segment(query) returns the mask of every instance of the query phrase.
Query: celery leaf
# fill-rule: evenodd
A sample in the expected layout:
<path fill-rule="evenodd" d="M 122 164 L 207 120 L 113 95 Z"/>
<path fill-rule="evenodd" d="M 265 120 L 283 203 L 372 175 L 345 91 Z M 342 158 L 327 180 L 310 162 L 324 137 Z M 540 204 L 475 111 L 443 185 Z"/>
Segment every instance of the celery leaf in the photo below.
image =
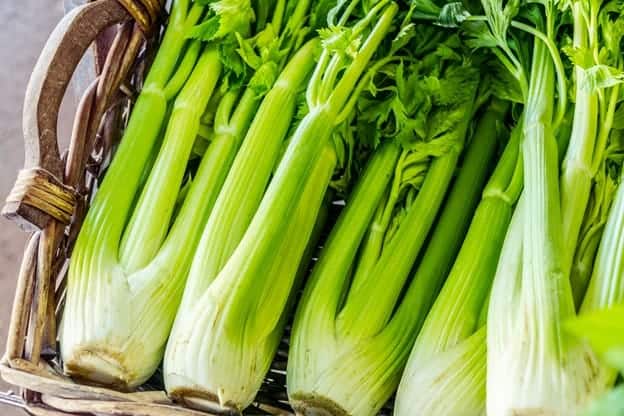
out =
<path fill-rule="evenodd" d="M 255 21 L 255 14 L 252 6 L 250 0 L 222 0 L 220 1 L 205 2 L 210 8 L 210 16 L 206 20 L 192 28 L 189 37 L 206 41 L 211 41 L 223 38 L 232 33 L 238 33 L 245 34 L 249 31 L 251 22 Z"/>

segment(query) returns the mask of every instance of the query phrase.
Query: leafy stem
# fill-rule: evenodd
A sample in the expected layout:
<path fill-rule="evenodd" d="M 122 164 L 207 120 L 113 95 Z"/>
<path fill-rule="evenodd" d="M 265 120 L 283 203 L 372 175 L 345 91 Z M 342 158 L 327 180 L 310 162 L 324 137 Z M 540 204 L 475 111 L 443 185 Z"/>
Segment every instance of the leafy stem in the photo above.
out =
<path fill-rule="evenodd" d="M 531 26 L 521 22 L 516 21 L 512 21 L 510 26 L 526 32 L 534 36 L 544 43 L 548 50 L 554 63 L 558 86 L 559 93 L 558 96 L 558 106 L 556 115 L 553 122 L 553 129 L 556 129 L 562 122 L 566 112 L 567 104 L 567 96 L 566 92 L 567 84 L 564 66 L 556 46 L 551 37 L 538 30 Z"/>

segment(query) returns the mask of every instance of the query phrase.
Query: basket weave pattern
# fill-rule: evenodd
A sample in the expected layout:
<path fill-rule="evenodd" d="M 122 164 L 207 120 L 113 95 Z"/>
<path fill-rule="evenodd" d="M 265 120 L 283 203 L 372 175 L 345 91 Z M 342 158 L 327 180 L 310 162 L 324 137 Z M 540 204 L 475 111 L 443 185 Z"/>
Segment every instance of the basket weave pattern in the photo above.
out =
<path fill-rule="evenodd" d="M 23 118 L 26 161 L 1 213 L 32 233 L 26 247 L 19 275 L 11 318 L 6 352 L 0 363 L 0 376 L 20 388 L 20 397 L 0 393 L 0 401 L 20 405 L 33 415 L 130 415 L 134 416 L 203 415 L 207 413 L 186 408 L 171 402 L 162 389 L 162 380 L 158 374 L 137 392 L 127 393 L 77 383 L 62 374 L 56 339 L 56 326 L 63 307 L 64 284 L 72 248 L 92 197 L 109 162 L 115 145 L 120 138 L 134 98 L 139 91 L 165 17 L 163 0 L 95 0 L 69 13 L 59 24 L 50 37 L 34 69 L 26 94 Z M 57 121 L 60 104 L 75 69 L 90 45 L 94 47 L 96 78 L 84 94 L 76 112 L 69 149 L 61 154 L 57 140 Z M 284 384 L 287 348 L 285 343 L 280 348 L 271 370 L 249 414 L 289 414 Z"/>

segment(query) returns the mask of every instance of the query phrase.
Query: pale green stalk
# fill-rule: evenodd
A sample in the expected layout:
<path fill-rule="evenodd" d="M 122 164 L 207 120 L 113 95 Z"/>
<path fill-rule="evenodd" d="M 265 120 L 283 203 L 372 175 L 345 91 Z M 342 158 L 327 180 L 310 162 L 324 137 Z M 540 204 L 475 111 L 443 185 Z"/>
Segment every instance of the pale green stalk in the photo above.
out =
<path fill-rule="evenodd" d="M 485 407 L 486 393 L 485 389 L 486 363 L 486 327 L 482 326 L 477 331 L 445 350 L 443 354 L 435 354 L 416 372 L 410 375 L 412 385 L 420 387 L 417 391 L 411 391 L 411 397 L 402 397 L 401 404 L 396 401 L 394 415 L 451 416 L 480 416 L 485 415 Z M 406 403 L 411 398 L 413 403 Z"/>
<path fill-rule="evenodd" d="M 612 178 L 612 161 L 607 160 L 599 170 L 594 179 L 592 194 L 581 232 L 582 238 L 580 238 L 576 251 L 570 277 L 573 287 L 578 289 L 574 292 L 577 303 L 577 309 L 579 309 L 578 301 L 582 300 L 587 290 L 580 291 L 579 289 L 590 283 L 598 250 L 604 229 L 607 222 L 614 198 L 617 192 L 618 184 L 617 178 Z"/>
<path fill-rule="evenodd" d="M 593 176 L 592 169 L 598 130 L 598 115 L 599 109 L 598 92 L 587 87 L 585 69 L 575 66 L 576 84 L 576 94 L 572 134 L 561 170 L 561 203 L 563 226 L 563 270 L 566 274 L 571 267 L 586 207 L 589 200 Z M 574 32 L 573 47 L 583 50 L 590 48 L 589 31 L 598 29 L 587 27 L 585 17 L 589 8 L 588 2 L 576 1 L 572 6 L 574 21 Z"/>
<path fill-rule="evenodd" d="M 150 174 L 130 219 L 125 228 L 119 251 L 120 262 L 126 273 L 133 273 L 145 267 L 153 258 L 159 250 L 168 232 L 177 195 L 172 189 L 179 190 L 186 168 L 186 164 L 199 127 L 200 119 L 219 78 L 221 66 L 216 48 L 212 48 L 202 53 L 195 68 L 175 101 L 167 127 L 164 140 Z"/>
<path fill-rule="evenodd" d="M 498 315 L 502 312 L 490 306 L 488 322 L 502 319 L 512 328 L 501 341 L 502 348 L 488 348 L 488 373 L 502 375 L 504 370 L 498 366 L 506 367 L 508 376 L 504 379 L 497 377 L 491 380 L 492 390 L 488 389 L 488 414 L 506 414 L 510 412 L 525 412 L 535 409 L 556 414 L 575 408 L 570 399 L 570 389 L 563 373 L 565 348 L 562 340 L 561 320 L 574 313 L 569 284 L 564 274 L 561 256 L 563 243 L 558 185 L 557 146 L 552 129 L 552 100 L 541 98 L 554 96 L 554 75 L 553 66 L 545 46 L 537 41 L 534 47 L 530 87 L 524 114 L 523 128 L 524 138 L 522 147 L 523 151 L 525 179 L 525 218 L 519 238 L 523 241 L 522 282 L 515 293 L 508 294 L 511 298 L 505 316 Z M 501 335 L 491 328 L 488 333 L 493 345 Z"/>
<path fill-rule="evenodd" d="M 400 147 L 392 143 L 387 143 L 375 152 L 349 200 L 349 205 L 341 215 L 328 240 L 304 292 L 295 319 L 288 368 L 288 390 L 291 403 L 298 412 L 305 414 L 308 407 L 329 409 L 334 414 L 343 414 L 345 404 L 334 404 L 330 398 L 324 399 L 311 392 L 301 391 L 303 387 L 314 385 L 317 379 L 317 368 L 329 368 L 335 357 L 339 355 L 340 349 L 347 347 L 336 342 L 335 327 L 335 319 L 345 287 L 346 270 L 350 268 L 362 240 L 395 170 L 395 165 L 400 153 Z M 325 342 L 326 354 L 305 359 L 301 354 L 307 355 L 307 338 L 298 335 L 301 330 L 305 333 L 328 334 L 334 342 Z M 335 246 L 340 248 L 338 255 L 329 256 L 324 253 L 333 251 Z M 350 209 L 351 205 L 358 209 Z"/>
<path fill-rule="evenodd" d="M 345 335 L 356 334 L 361 337 L 373 336 L 383 329 L 392 315 L 392 305 L 395 305 L 417 254 L 421 250 L 422 246 L 444 197 L 444 190 L 448 187 L 459 156 L 459 150 L 454 150 L 432 161 L 426 179 L 404 221 L 412 227 L 400 227 L 384 251 L 393 255 L 382 254 L 364 282 L 356 282 L 356 290 L 350 291 L 345 304 L 337 318 L 337 330 Z M 365 310 L 368 318 L 360 319 Z M 397 261 L 397 258 L 408 259 L 413 261 Z"/>
<path fill-rule="evenodd" d="M 189 105 L 189 101 L 197 104 L 196 92 L 209 96 L 219 76 L 220 64 L 216 51 L 208 51 L 203 54 L 176 102 L 163 143 L 145 186 L 122 235 L 125 217 L 115 217 L 115 204 L 112 200 L 118 191 L 105 188 L 106 179 L 98 194 L 105 197 L 94 202 L 79 236 L 70 267 L 65 315 L 60 333 L 65 369 L 71 374 L 106 384 L 113 383 L 125 388 L 140 384 L 152 374 L 161 359 L 166 339 L 181 295 L 193 248 L 199 237 L 196 228 L 204 222 L 224 176 L 219 180 L 219 172 L 214 170 L 216 165 L 201 168 L 181 211 L 170 229 L 170 222 L 188 157 L 195 137 L 201 111 Z M 207 153 L 206 160 L 214 159 L 221 152 L 218 147 Z M 145 251 L 137 248 L 129 249 L 145 242 Z M 190 251 L 178 250 L 180 246 L 189 247 Z M 201 98 L 198 105 L 202 105 L 208 98 Z M 118 171 L 112 167 L 110 171 L 114 174 Z"/>
<path fill-rule="evenodd" d="M 591 275 L 591 268 L 604 222 L 604 213 L 612 202 L 614 190 L 609 188 L 609 183 L 598 183 L 608 157 L 615 111 L 620 95 L 620 80 L 616 80 L 597 74 L 592 70 L 609 65 L 616 71 L 621 70 L 622 62 L 620 51 L 620 42 L 622 35 L 621 22 L 612 21 L 610 17 L 616 6 L 612 3 L 594 0 L 587 2 L 577 1 L 573 3 L 575 39 L 580 38 L 580 42 L 575 42 L 575 46 L 581 53 L 591 58 L 581 59 L 576 69 L 577 79 L 577 96 L 580 92 L 586 96 L 577 98 L 577 108 L 588 102 L 591 107 L 586 109 L 585 114 L 589 114 L 596 119 L 597 128 L 585 132 L 584 145 L 579 139 L 571 141 L 568 153 L 572 153 L 574 167 L 571 174 L 562 176 L 562 197 L 564 220 L 564 226 L 569 225 L 565 235 L 570 237 L 566 254 L 577 258 L 567 258 L 572 265 L 570 277 L 576 305 L 580 306 Z M 582 120 L 582 107 L 575 116 Z M 593 204 L 588 204 L 593 188 Z M 566 188 L 571 189 L 571 197 L 566 195 Z M 578 207 L 589 207 L 587 211 Z M 564 175 L 567 167 L 564 163 Z M 595 194 L 604 191 L 603 195 Z M 580 101 L 588 98 L 592 100 Z"/>
<path fill-rule="evenodd" d="M 604 169 L 607 145 L 612 125 L 618 87 L 592 75 L 591 65 L 599 65 L 614 41 L 618 49 L 615 67 L 619 66 L 619 29 L 599 27 L 601 1 L 571 2 L 574 21 L 574 54 L 576 79 L 576 104 L 572 133 L 562 170 L 558 171 L 557 145 L 554 138 L 554 129 L 557 124 L 553 116 L 554 80 L 553 60 L 549 62 L 543 37 L 554 39 L 554 19 L 558 18 L 554 2 L 545 3 L 547 33 L 541 35 L 534 45 L 530 87 L 525 102 L 523 155 L 525 168 L 524 218 L 522 229 L 511 230 L 509 238 L 522 241 L 520 268 L 515 267 L 513 261 L 499 268 L 489 310 L 488 325 L 488 414 L 533 414 L 574 415 L 588 399 L 604 390 L 608 372 L 600 368 L 596 359 L 584 346 L 571 341 L 562 331 L 564 322 L 575 316 L 573 293 L 578 301 L 585 290 L 586 282 L 582 275 L 570 277 L 575 252 L 585 259 L 591 248 L 586 243 L 594 238 L 592 218 L 600 219 L 599 212 L 610 202 L 601 200 L 604 195 L 594 195 L 594 207 L 589 206 L 592 189 L 598 169 Z M 603 34 L 606 48 L 597 43 Z M 559 89 L 559 100 L 565 96 L 564 89 Z M 612 24 L 605 16 L 601 23 Z M 590 221 L 589 226 L 584 226 L 584 221 Z M 600 90 L 605 85 L 612 88 Z"/>
<path fill-rule="evenodd" d="M 279 33 L 287 1 L 281 0 L 273 12 L 273 18 L 270 23 L 274 42 L 279 43 L 279 58 L 262 63 L 241 94 L 231 90 L 222 99 L 215 113 L 212 140 L 229 142 L 231 149 L 229 157 L 233 160 L 241 147 L 240 154 L 234 161 L 229 174 L 204 230 L 190 274 L 181 307 L 181 313 L 192 306 L 196 300 L 210 284 L 225 263 L 240 240 L 259 204 L 275 166 L 279 151 L 295 114 L 298 94 L 313 68 L 318 40 L 311 40 L 291 57 L 291 53 L 305 24 L 310 1 L 297 1 L 293 9 L 283 33 Z M 260 95 L 252 88 L 257 78 L 279 70 L 284 69 L 265 96 Z"/>
<path fill-rule="evenodd" d="M 601 241 L 589 286 L 584 297 L 580 313 L 582 314 L 593 310 L 608 308 L 622 302 L 624 298 L 624 187 L 621 179 L 615 199 L 611 208 Z"/>
<path fill-rule="evenodd" d="M 564 240 L 564 272 L 570 274 L 575 303 L 579 306 L 587 286 L 590 274 L 572 266 L 576 252 L 582 260 L 595 256 L 595 246 L 589 242 L 594 236 L 581 234 L 592 230 L 584 226 L 584 220 L 592 221 L 586 217 L 594 214 L 591 209 L 587 212 L 592 191 L 592 187 L 596 187 L 596 177 L 604 166 L 615 111 L 619 93 L 618 82 L 604 88 L 591 72 L 591 65 L 605 65 L 607 59 L 615 60 L 614 67 L 620 67 L 621 58 L 610 58 L 604 53 L 619 54 L 619 31 L 610 26 L 617 26 L 605 17 L 602 1 L 574 1 L 572 5 L 575 50 L 589 56 L 576 63 L 575 69 L 576 83 L 576 101 L 572 135 L 562 167 L 560 182 Z M 602 203 L 609 205 L 613 195 L 606 194 L 603 201 L 599 198 L 594 204 L 599 208 Z M 580 245 L 584 251 L 579 253 Z M 610 50 L 618 47 L 617 51 Z"/>
<path fill-rule="evenodd" d="M 624 187 L 620 183 L 601 240 L 588 288 L 583 300 L 579 313 L 581 320 L 586 315 L 596 311 L 613 307 L 624 302 Z M 598 382 L 606 387 L 612 386 L 616 379 L 618 372 L 612 368 L 604 365 L 597 365 L 598 358 L 591 352 L 588 357 L 589 362 L 595 366 Z"/>
<path fill-rule="evenodd" d="M 96 198 L 95 204 L 105 210 L 107 219 L 115 240 L 120 238 L 135 197 L 144 169 L 163 126 L 168 104 L 164 91 L 169 83 L 170 78 L 175 77 L 176 66 L 184 47 L 188 43 L 185 34 L 200 18 L 204 8 L 194 7 L 188 12 L 183 6 L 184 2 L 176 2 L 172 11 L 171 22 L 166 30 L 158 53 L 145 81 L 144 86 L 135 104 L 122 140 Z"/>
<path fill-rule="evenodd" d="M 277 314 L 271 317 L 274 321 L 267 323 L 270 330 L 258 337 L 263 340 L 254 344 L 252 353 L 240 354 L 241 346 L 248 347 L 245 322 L 241 322 L 236 332 L 222 325 L 208 332 L 205 328 L 221 314 L 228 314 L 229 298 L 238 288 L 229 284 L 225 279 L 216 279 L 196 302 L 193 322 L 176 323 L 176 340 L 184 339 L 188 342 L 172 342 L 168 345 L 164 371 L 169 392 L 175 397 L 183 398 L 186 402 L 200 408 L 242 409 L 252 401 L 272 361 L 274 352 L 280 340 L 286 314 Z M 333 172 L 335 161 L 332 148 L 326 147 L 324 156 L 315 166 L 305 185 L 306 192 L 293 213 L 285 222 L 287 226 L 285 237 L 277 248 L 277 259 L 266 271 L 267 275 L 295 277 L 300 265 L 299 259 L 307 244 L 308 238 L 302 238 L 302 234 L 311 235 L 319 211 L 311 208 L 321 206 L 325 190 Z M 202 390 L 190 394 L 182 386 L 202 386 Z M 275 295 L 270 293 L 257 293 L 258 297 L 266 298 Z M 182 354 L 192 350 L 196 355 Z"/>
<path fill-rule="evenodd" d="M 588 366 L 592 366 L 598 384 L 606 389 L 614 384 L 618 374 L 624 367 L 624 337 L 622 333 L 624 290 L 624 186 L 620 185 L 607 221 L 594 266 L 589 286 L 579 313 L 578 317 L 565 323 L 568 331 L 583 341 L 588 341 L 590 350 L 587 351 L 586 362 Z M 605 394 L 594 400 L 588 408 L 586 414 L 591 416 L 616 415 L 622 404 L 622 389 L 616 387 L 613 391 Z"/>

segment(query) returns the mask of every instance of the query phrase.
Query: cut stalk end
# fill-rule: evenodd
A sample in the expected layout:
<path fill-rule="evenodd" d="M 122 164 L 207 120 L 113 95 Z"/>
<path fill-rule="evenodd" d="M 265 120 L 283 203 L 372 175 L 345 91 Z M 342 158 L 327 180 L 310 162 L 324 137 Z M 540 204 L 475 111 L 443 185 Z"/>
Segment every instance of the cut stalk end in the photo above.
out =
<path fill-rule="evenodd" d="M 304 394 L 299 393 L 291 396 L 290 403 L 294 410 L 297 416 L 347 416 L 350 414 L 338 404 L 331 399 L 324 396 L 320 396 L 313 394 Z"/>
<path fill-rule="evenodd" d="M 228 415 L 239 415 L 241 410 L 233 403 L 228 402 L 224 403 L 220 403 L 219 396 L 213 393 L 197 387 L 193 388 L 183 388 L 175 388 L 169 393 L 170 397 L 176 401 L 185 405 L 190 408 L 207 412 L 211 414 Z"/>
<path fill-rule="evenodd" d="M 74 352 L 68 361 L 67 359 L 64 364 L 64 372 L 76 380 L 80 381 L 93 385 L 110 387 L 122 391 L 128 391 L 132 389 L 143 382 L 143 380 L 138 380 L 135 372 L 131 370 L 125 361 L 124 354 L 105 348 L 81 348 Z"/>

